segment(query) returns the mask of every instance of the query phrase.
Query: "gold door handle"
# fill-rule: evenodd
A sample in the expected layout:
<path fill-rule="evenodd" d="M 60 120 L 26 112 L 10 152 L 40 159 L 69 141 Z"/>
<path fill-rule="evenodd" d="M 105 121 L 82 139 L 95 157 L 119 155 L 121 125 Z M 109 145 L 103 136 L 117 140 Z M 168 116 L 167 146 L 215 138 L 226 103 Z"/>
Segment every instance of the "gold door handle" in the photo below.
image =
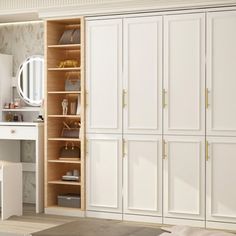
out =
<path fill-rule="evenodd" d="M 210 145 L 208 141 L 206 141 L 206 161 L 208 161 L 210 157 L 209 156 L 209 147 Z"/>
<path fill-rule="evenodd" d="M 127 154 L 127 144 L 124 138 L 122 141 L 122 155 L 124 158 Z"/>
<path fill-rule="evenodd" d="M 209 103 L 209 94 L 210 92 L 208 88 L 206 88 L 205 95 L 205 99 L 206 99 L 205 103 L 206 105 L 206 109 L 209 108 L 210 104 Z"/>
<path fill-rule="evenodd" d="M 163 142 L 163 160 L 166 160 L 168 156 L 167 153 L 167 143 L 164 139 Z"/>
<path fill-rule="evenodd" d="M 127 90 L 124 89 L 123 92 L 123 99 L 122 97 L 123 104 L 123 108 L 127 106 Z"/>
<path fill-rule="evenodd" d="M 163 108 L 167 107 L 167 91 L 164 89 L 163 88 L 162 95 Z"/>

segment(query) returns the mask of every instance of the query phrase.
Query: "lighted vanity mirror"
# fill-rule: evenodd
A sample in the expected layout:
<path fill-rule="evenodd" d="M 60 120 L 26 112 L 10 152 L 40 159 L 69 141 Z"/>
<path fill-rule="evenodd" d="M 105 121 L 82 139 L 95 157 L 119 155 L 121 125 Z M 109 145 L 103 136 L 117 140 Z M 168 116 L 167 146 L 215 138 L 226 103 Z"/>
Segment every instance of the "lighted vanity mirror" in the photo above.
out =
<path fill-rule="evenodd" d="M 41 106 L 44 95 L 44 60 L 43 56 L 38 55 L 34 55 L 27 58 L 20 66 L 17 73 L 17 86 L 18 92 L 22 99 L 28 104 L 32 106 Z"/>

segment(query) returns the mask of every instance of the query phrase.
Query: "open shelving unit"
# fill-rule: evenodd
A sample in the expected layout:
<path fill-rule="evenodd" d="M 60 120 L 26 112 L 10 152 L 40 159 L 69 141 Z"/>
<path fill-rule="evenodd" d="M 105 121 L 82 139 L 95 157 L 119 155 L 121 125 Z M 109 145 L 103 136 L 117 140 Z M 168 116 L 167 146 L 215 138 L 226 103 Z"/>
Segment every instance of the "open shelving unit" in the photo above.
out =
<path fill-rule="evenodd" d="M 83 17 L 69 19 L 58 19 L 48 20 L 45 22 L 46 28 L 45 40 L 46 70 L 46 75 L 45 124 L 45 159 L 45 212 L 47 213 L 80 216 L 84 214 L 85 206 L 85 146 L 85 134 L 84 129 L 85 125 L 84 104 L 84 97 L 85 95 L 84 86 L 84 21 Z M 81 207 L 75 208 L 62 207 L 58 205 L 57 199 L 58 195 L 69 194 L 67 193 L 80 194 Z M 61 149 L 71 143 L 80 148 L 80 158 L 77 160 L 59 160 Z M 70 29 L 80 29 L 80 43 L 72 44 L 66 44 L 60 45 L 59 41 L 64 31 Z M 61 136 L 63 127 L 63 122 L 69 123 L 74 122 L 80 123 L 80 134 L 78 138 L 66 138 Z M 65 91 L 65 83 L 68 73 L 77 73 L 76 76 L 80 81 L 81 89 L 78 91 Z M 62 176 L 67 172 L 74 170 L 79 170 L 80 181 L 68 181 L 62 180 Z M 60 61 L 75 60 L 79 63 L 74 67 L 69 67 L 59 68 Z M 75 114 L 70 113 L 70 102 L 80 102 L 80 112 Z M 63 115 L 62 108 L 62 99 L 67 99 L 69 104 L 68 109 L 68 114 Z"/>

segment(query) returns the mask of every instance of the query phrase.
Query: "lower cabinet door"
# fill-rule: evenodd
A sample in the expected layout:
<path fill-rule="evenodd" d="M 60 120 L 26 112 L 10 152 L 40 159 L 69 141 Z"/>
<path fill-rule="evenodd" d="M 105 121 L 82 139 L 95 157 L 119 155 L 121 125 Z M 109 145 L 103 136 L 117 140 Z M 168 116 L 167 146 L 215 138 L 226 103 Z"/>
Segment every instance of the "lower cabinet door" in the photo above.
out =
<path fill-rule="evenodd" d="M 164 163 L 163 161 L 164 169 L 164 217 L 183 219 L 194 220 L 198 220 L 202 221 L 204 226 L 205 204 L 205 137 L 189 136 L 164 136 L 163 154 L 164 158 Z M 164 223 L 168 223 L 168 221 L 164 219 Z"/>
<path fill-rule="evenodd" d="M 206 202 L 207 206 L 206 215 L 207 221 L 219 221 L 227 223 L 236 223 L 236 137 L 207 137 L 208 152 L 208 156 L 206 164 L 207 168 L 207 187 L 206 185 L 207 195 Z M 236 226 L 235 224 L 234 230 L 236 230 Z"/>
<path fill-rule="evenodd" d="M 162 136 L 144 135 L 128 135 L 124 137 L 124 157 L 123 164 L 124 168 L 123 172 L 124 190 L 124 214 L 142 215 L 149 216 L 162 216 Z"/>
<path fill-rule="evenodd" d="M 91 210 L 98 211 L 114 213 L 122 213 L 122 135 L 87 135 L 87 156 L 86 171 L 87 179 L 86 177 L 87 189 L 86 187 L 87 195 L 87 210 Z"/>

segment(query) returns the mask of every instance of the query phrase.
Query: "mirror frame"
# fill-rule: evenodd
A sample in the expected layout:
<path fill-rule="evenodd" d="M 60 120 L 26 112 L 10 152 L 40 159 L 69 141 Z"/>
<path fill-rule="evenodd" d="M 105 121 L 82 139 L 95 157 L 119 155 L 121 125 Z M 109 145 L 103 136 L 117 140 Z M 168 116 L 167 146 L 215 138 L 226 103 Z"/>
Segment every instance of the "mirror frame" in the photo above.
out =
<path fill-rule="evenodd" d="M 20 86 L 21 73 L 25 65 L 26 65 L 32 61 L 38 60 L 43 62 L 42 63 L 44 64 L 44 56 L 40 55 L 34 55 L 30 56 L 25 60 L 23 62 L 19 67 L 19 68 L 17 72 L 16 79 L 17 77 L 17 90 L 19 95 L 24 102 L 31 106 L 36 106 L 38 107 L 42 105 L 44 97 L 44 77 L 42 82 L 43 84 L 42 99 L 38 101 L 30 99 L 26 96 L 25 95 L 22 90 Z M 44 76 L 44 70 L 43 71 L 43 78 Z M 44 68 L 44 66 L 42 67 Z"/>

